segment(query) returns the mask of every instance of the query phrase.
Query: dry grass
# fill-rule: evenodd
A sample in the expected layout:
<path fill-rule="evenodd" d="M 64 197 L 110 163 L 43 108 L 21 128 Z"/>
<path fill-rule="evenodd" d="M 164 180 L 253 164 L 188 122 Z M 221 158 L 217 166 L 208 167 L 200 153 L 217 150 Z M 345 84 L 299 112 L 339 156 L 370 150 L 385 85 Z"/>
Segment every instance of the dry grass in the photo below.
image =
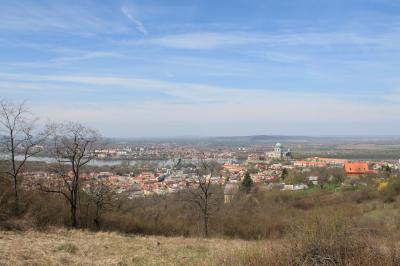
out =
<path fill-rule="evenodd" d="M 0 231 L 0 265 L 215 265 L 221 262 L 220 258 L 229 251 L 259 247 L 263 242 L 249 242 L 238 240 L 204 239 L 171 237 L 156 237 L 126 236 L 115 233 L 109 233 L 103 232 L 97 233 L 75 230 L 53 229 L 48 232 L 28 231 L 24 232 Z"/>
<path fill-rule="evenodd" d="M 333 236 L 325 232 L 321 237 L 314 235 L 315 230 L 305 233 L 310 234 L 309 239 L 293 239 L 266 241 L 254 241 L 192 238 L 172 237 L 159 237 L 155 236 L 147 237 L 104 232 L 96 233 L 86 231 L 59 229 L 52 229 L 46 232 L 32 231 L 0 231 L 0 265 L 192 265 L 230 265 L 251 265 L 255 266 L 268 265 L 282 266 L 289 265 L 400 265 L 399 248 L 390 247 L 385 239 L 371 241 L 372 246 L 354 251 L 357 247 L 364 247 L 349 241 L 352 239 L 344 235 Z"/>
<path fill-rule="evenodd" d="M 239 200 L 234 204 L 225 207 L 215 216 L 212 225 L 214 239 L 173 237 L 179 235 L 197 236 L 195 230 L 198 225 L 190 210 L 185 209 L 184 216 L 179 216 L 178 208 L 168 209 L 175 204 L 149 205 L 138 216 L 130 213 L 110 213 L 103 217 L 104 229 L 130 233 L 161 234 L 170 236 L 140 236 L 132 234 L 124 235 L 120 233 L 83 231 L 85 230 L 64 230 L 62 221 L 51 222 L 61 216 L 62 210 L 40 203 L 23 217 L 0 221 L 0 228 L 13 231 L 0 231 L 0 265 L 195 265 L 255 265 L 294 265 L 400 265 L 400 225 L 399 198 L 392 202 L 387 203 L 375 198 L 358 201 L 352 198 L 353 192 L 349 190 L 348 194 L 301 194 L 273 193 L 253 195 L 252 200 Z M 250 239 L 265 239 L 258 241 L 236 240 L 235 238 Z M 32 216 L 32 213 L 39 214 L 42 210 L 42 215 Z M 37 217 L 43 222 L 37 223 Z M 60 227 L 48 227 L 53 224 Z M 231 237 L 224 241 L 223 237 Z"/>

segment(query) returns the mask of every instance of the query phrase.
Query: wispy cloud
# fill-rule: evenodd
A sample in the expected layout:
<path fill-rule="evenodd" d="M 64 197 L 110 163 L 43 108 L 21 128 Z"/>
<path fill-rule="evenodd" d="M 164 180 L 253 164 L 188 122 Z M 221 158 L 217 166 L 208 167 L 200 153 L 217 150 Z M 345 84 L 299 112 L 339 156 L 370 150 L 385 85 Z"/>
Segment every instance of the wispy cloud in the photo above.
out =
<path fill-rule="evenodd" d="M 147 91 L 162 92 L 178 98 L 201 101 L 214 99 L 221 100 L 241 100 L 241 94 L 253 96 L 263 93 L 274 96 L 278 89 L 267 86 L 261 89 L 254 89 L 250 87 L 234 87 L 222 86 L 198 83 L 173 82 L 155 79 L 138 78 L 122 76 L 86 75 L 31 75 L 0 72 L 0 78 L 5 81 L 12 82 L 33 82 L 39 84 L 56 84 L 60 85 L 77 84 L 91 86 L 114 88 L 128 89 L 134 92 Z M 326 97 L 333 97 L 341 99 L 342 93 L 347 99 L 356 101 L 360 99 L 359 93 L 343 92 L 319 92 L 302 90 L 301 94 L 307 98 L 311 95 L 323 95 Z M 292 94 L 297 94 L 294 90 L 281 90 L 281 95 L 285 93 L 288 97 Z M 382 94 L 377 90 L 374 94 L 368 93 L 375 96 Z"/>
<path fill-rule="evenodd" d="M 129 28 L 120 21 L 107 19 L 99 15 L 91 6 L 86 4 L 76 5 L 69 2 L 65 3 L 58 2 L 57 4 L 51 1 L 41 5 L 25 2 L 16 2 L 3 3 L 0 12 L 0 16 L 2 23 L 0 23 L 0 30 L 7 31 L 33 31 L 37 32 L 52 31 L 66 32 L 70 34 L 77 34 L 86 35 L 104 33 L 106 34 L 128 32 Z"/>
<path fill-rule="evenodd" d="M 325 45 L 339 45 L 344 44 L 360 46 L 365 45 L 375 45 L 384 46 L 393 45 L 393 42 L 399 43 L 400 39 L 398 37 L 384 34 L 371 36 L 371 35 L 362 34 L 351 32 L 302 32 L 275 34 L 267 34 L 256 32 L 251 33 L 239 32 L 198 32 L 194 33 L 189 33 L 170 35 L 148 40 L 148 42 L 171 48 L 192 49 L 210 49 L 244 45 L 265 45 L 274 46 L 283 45 L 287 46 L 306 45 L 320 46 Z M 134 43 L 140 43 L 135 40 Z"/>
<path fill-rule="evenodd" d="M 67 62 L 78 61 L 95 59 L 106 58 L 120 58 L 122 55 L 118 53 L 105 51 L 94 51 L 92 52 L 84 52 L 77 55 L 58 57 L 51 59 L 50 62 L 58 63 Z"/>
<path fill-rule="evenodd" d="M 62 120 L 75 115 L 84 122 L 110 135 L 116 134 L 112 129 L 124 124 L 124 130 L 133 130 L 135 136 L 155 135 L 162 129 L 164 135 L 189 134 L 209 135 L 226 133 L 230 129 L 235 130 L 235 134 L 250 134 L 255 132 L 245 131 L 246 127 L 259 129 L 261 133 L 280 132 L 275 131 L 274 126 L 289 134 L 312 134 L 316 130 L 321 133 L 325 127 L 328 134 L 360 133 L 370 125 L 396 120 L 400 113 L 400 108 L 398 104 L 386 102 L 380 102 L 372 105 L 368 102 L 361 102 L 358 96 L 347 93 L 342 99 L 337 92 L 327 93 L 316 93 L 280 91 L 269 88 L 258 90 L 247 88 L 234 88 L 204 84 L 172 82 L 160 80 L 116 76 L 52 75 L 27 75 L 0 73 L 0 78 L 6 82 L 0 84 L 0 89 L 31 90 L 37 93 L 38 88 L 48 91 L 41 93 L 51 95 L 55 89 L 75 99 L 81 99 L 73 104 L 60 98 L 46 104 L 34 103 L 35 114 L 54 120 Z M 83 96 L 108 94 L 111 92 L 124 95 L 124 99 L 114 101 L 108 98 L 101 100 Z M 156 92 L 169 95 L 168 99 L 156 97 L 136 100 L 143 92 L 149 93 Z M 371 133 L 388 132 L 384 127 Z M 234 128 L 238 123 L 244 126 L 244 129 Z M 136 121 L 131 125 L 125 121 Z M 128 136 L 131 132 L 124 135 L 122 130 L 121 136 Z M 345 132 L 350 124 L 352 129 Z"/>
<path fill-rule="evenodd" d="M 143 34 L 146 35 L 148 34 L 147 30 L 144 26 L 143 23 L 134 16 L 132 11 L 127 7 L 126 6 L 122 6 L 121 9 L 122 13 L 131 21 L 135 24 L 137 30 Z"/>
<path fill-rule="evenodd" d="M 74 64 L 74 65 L 82 63 L 84 61 L 98 60 L 102 59 L 104 60 L 111 59 L 115 59 L 128 58 L 130 57 L 122 54 L 123 53 L 108 51 L 81 51 L 77 50 L 65 51 L 65 52 L 61 49 L 55 49 L 54 52 L 56 55 L 49 59 L 44 60 L 24 61 L 14 61 L 8 65 L 12 67 L 23 68 L 48 69 L 61 68 L 70 65 Z"/>
<path fill-rule="evenodd" d="M 177 83 L 151 79 L 133 78 L 114 76 L 106 76 L 62 75 L 48 75 L 44 76 L 38 75 L 24 75 L 0 73 L 0 77 L 5 80 L 17 82 L 23 81 L 27 84 L 29 81 L 35 83 L 43 83 L 48 85 L 48 83 L 58 84 L 77 84 L 111 88 L 112 87 L 128 89 L 132 92 L 160 92 L 174 97 L 177 99 L 193 102 L 211 101 L 215 98 L 222 99 L 224 95 L 230 94 L 231 96 L 236 90 L 236 95 L 238 90 L 239 89 L 221 87 L 203 84 Z"/>
<path fill-rule="evenodd" d="M 153 43 L 172 48 L 195 49 L 209 49 L 221 47 L 226 46 L 239 45 L 260 43 L 265 41 L 264 37 L 257 35 L 246 34 L 240 33 L 225 33 L 205 32 L 200 33 L 188 33 L 184 34 L 170 35 L 151 40 Z"/>
<path fill-rule="evenodd" d="M 333 98 L 310 94 L 306 95 L 296 93 L 288 94 L 280 92 L 271 93 L 260 91 L 241 92 L 240 94 L 226 94 L 222 101 L 211 104 L 177 104 L 165 101 L 155 100 L 142 102 L 128 101 L 121 103 L 109 102 L 103 105 L 84 104 L 65 104 L 42 106 L 34 109 L 45 117 L 55 120 L 64 120 L 70 117 L 78 117 L 84 122 L 101 130 L 104 134 L 112 136 L 153 136 L 200 135 L 211 135 L 270 134 L 338 134 L 378 134 L 384 132 L 391 132 L 386 128 L 377 128 L 372 126 L 381 123 L 387 124 L 390 120 L 396 119 L 400 113 L 400 107 L 393 105 L 377 105 L 371 106 L 367 104 L 341 101 Z M 122 124 L 124 130 L 116 131 L 115 128 L 121 128 Z M 126 121 L 135 121 L 132 124 Z"/>

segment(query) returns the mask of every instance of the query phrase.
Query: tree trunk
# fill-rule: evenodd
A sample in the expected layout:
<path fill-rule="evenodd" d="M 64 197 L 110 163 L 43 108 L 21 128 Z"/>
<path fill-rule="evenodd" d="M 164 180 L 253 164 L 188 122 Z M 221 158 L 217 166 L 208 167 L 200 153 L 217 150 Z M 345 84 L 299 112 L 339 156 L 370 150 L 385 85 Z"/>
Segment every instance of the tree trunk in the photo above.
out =
<path fill-rule="evenodd" d="M 14 201 L 15 199 L 14 213 L 16 216 L 19 215 L 19 196 L 17 186 L 17 181 L 15 177 L 14 182 Z"/>
<path fill-rule="evenodd" d="M 97 217 L 94 219 L 94 221 L 96 228 L 97 231 L 100 231 L 101 227 L 100 228 L 100 223 Z"/>
<path fill-rule="evenodd" d="M 71 205 L 71 224 L 72 228 L 76 228 L 77 226 L 76 210 L 77 211 L 76 205 L 72 204 Z"/>
<path fill-rule="evenodd" d="M 96 212 L 94 222 L 97 230 L 99 231 L 101 229 L 100 225 L 99 216 L 99 206 L 96 206 Z"/>
<path fill-rule="evenodd" d="M 19 204 L 18 185 L 17 183 L 18 181 L 17 177 L 18 179 L 16 168 L 15 151 L 14 140 L 14 136 L 13 131 L 10 132 L 11 148 L 11 159 L 13 175 L 14 191 L 14 215 L 19 215 Z"/>
<path fill-rule="evenodd" d="M 207 237 L 208 237 L 208 205 L 207 207 L 208 202 L 207 201 L 204 209 L 204 236 Z"/>
<path fill-rule="evenodd" d="M 208 218 L 206 215 L 204 218 L 204 233 L 205 237 L 208 237 Z"/>
<path fill-rule="evenodd" d="M 71 224 L 72 228 L 77 228 L 77 216 L 78 198 L 78 189 L 79 189 L 77 185 L 76 179 L 72 182 L 71 186 L 72 188 L 70 194 L 71 192 L 71 198 L 70 202 L 71 206 Z"/>

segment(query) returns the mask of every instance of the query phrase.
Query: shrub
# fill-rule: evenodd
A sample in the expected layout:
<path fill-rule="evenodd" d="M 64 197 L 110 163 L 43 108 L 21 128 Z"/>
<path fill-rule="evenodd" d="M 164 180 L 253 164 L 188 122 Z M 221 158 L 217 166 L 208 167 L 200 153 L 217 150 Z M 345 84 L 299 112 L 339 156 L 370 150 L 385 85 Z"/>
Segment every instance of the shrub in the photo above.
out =
<path fill-rule="evenodd" d="M 294 266 L 307 265 L 333 265 L 331 266 L 341 265 L 345 266 L 350 265 L 399 265 L 400 257 L 393 241 L 387 241 L 384 243 L 385 249 L 381 249 L 374 243 L 368 237 L 355 227 L 352 221 L 342 216 L 323 218 L 318 215 L 293 227 L 292 235 L 281 242 L 274 242 L 274 245 L 269 245 L 264 248 L 249 248 L 241 250 L 236 250 L 223 257 L 221 264 L 226 265 L 290 265 Z"/>
<path fill-rule="evenodd" d="M 375 188 L 374 188 L 370 186 L 366 186 L 364 187 L 363 187 L 357 191 L 352 192 L 352 200 L 357 203 L 359 204 L 365 201 L 371 200 L 376 198 L 378 197 L 378 193 Z"/>
<path fill-rule="evenodd" d="M 364 242 L 355 237 L 347 222 L 331 216 L 328 220 L 317 216 L 293 228 L 293 244 L 290 248 L 292 256 L 292 264 L 297 265 L 344 265 L 346 260 L 360 252 L 365 246 Z"/>
<path fill-rule="evenodd" d="M 391 179 L 385 189 L 382 190 L 381 193 L 382 196 L 384 201 L 387 202 L 391 202 L 395 201 L 395 197 L 400 194 L 400 179 L 399 179 L 396 177 Z"/>

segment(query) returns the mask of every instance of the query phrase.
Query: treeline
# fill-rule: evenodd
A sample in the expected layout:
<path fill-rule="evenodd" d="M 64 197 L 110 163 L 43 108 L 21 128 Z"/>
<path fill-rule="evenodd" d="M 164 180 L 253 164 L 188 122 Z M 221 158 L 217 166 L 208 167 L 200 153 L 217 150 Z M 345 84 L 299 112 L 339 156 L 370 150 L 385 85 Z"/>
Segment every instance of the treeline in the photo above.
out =
<path fill-rule="evenodd" d="M 321 190 L 310 193 L 303 191 L 267 191 L 262 188 L 254 187 L 248 192 L 244 191 L 239 191 L 229 204 L 224 204 L 222 187 L 212 187 L 208 205 L 208 236 L 250 239 L 272 239 L 287 236 L 291 231 L 294 223 L 305 221 L 311 215 L 328 216 L 333 213 L 340 214 L 345 217 L 366 225 L 369 231 L 381 235 L 389 234 L 392 224 L 385 225 L 385 221 L 376 222 L 363 216 L 364 212 L 376 210 L 392 204 L 397 209 L 396 200 L 400 192 L 400 182 L 394 180 L 383 193 L 367 187 L 355 190 L 344 191 L 337 193 L 330 190 Z M 118 194 L 110 201 L 104 201 L 105 205 L 99 207 L 94 197 L 82 190 L 80 194 L 77 207 L 75 227 L 96 230 L 116 231 L 124 233 L 175 236 L 204 236 L 204 214 L 188 191 L 162 196 L 154 196 L 129 200 L 125 195 Z M 31 227 L 44 229 L 49 226 L 73 227 L 70 217 L 70 203 L 64 198 L 56 194 L 43 192 L 39 190 L 21 190 L 20 215 Z M 11 214 L 5 210 L 13 208 L 12 196 L 12 190 L 1 191 L 3 197 L 1 202 L 2 214 Z M 3 226 L 15 226 L 12 224 L 3 223 Z"/>

